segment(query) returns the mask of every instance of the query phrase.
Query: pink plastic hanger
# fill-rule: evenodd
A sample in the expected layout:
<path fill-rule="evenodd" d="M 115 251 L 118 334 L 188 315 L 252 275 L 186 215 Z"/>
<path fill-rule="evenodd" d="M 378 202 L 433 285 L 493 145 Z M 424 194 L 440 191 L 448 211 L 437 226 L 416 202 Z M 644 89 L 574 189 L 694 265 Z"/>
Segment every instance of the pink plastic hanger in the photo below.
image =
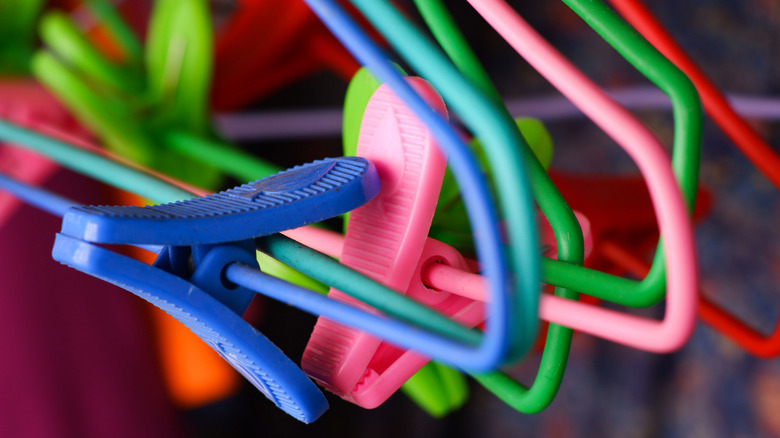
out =
<path fill-rule="evenodd" d="M 511 7 L 501 0 L 468 0 L 471 4 L 518 53 L 629 153 L 646 179 L 656 212 L 661 232 L 669 243 L 664 249 L 667 262 L 667 302 L 665 318 L 660 322 L 621 313 L 551 296 L 544 296 L 540 306 L 540 314 L 544 319 L 633 347 L 656 352 L 667 352 L 679 348 L 690 336 L 695 322 L 698 278 L 691 226 L 687 217 L 685 205 L 670 166 L 670 161 L 656 138 L 629 113 L 612 100 L 535 32 Z"/>

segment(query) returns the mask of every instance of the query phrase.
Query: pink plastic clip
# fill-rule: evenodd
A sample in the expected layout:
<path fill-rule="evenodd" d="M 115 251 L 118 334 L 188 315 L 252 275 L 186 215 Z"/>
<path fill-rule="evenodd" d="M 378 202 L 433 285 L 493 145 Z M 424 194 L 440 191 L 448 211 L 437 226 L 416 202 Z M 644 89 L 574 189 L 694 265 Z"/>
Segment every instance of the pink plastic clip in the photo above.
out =
<path fill-rule="evenodd" d="M 43 126 L 54 126 L 65 130 L 80 129 L 64 107 L 38 83 L 30 79 L 17 79 L 3 78 L 0 82 L 0 119 L 6 120 L 33 129 Z M 41 185 L 59 168 L 55 163 L 34 152 L 0 142 L 0 172 L 31 185 Z M 4 223 L 20 205 L 20 201 L 6 192 L 0 192 L 0 226 Z"/>
<path fill-rule="evenodd" d="M 382 189 L 375 199 L 351 213 L 345 239 L 341 262 L 454 318 L 463 324 L 474 326 L 484 319 L 483 305 L 472 300 L 427 288 L 422 283 L 420 270 L 431 263 L 442 263 L 467 270 L 466 261 L 453 248 L 427 237 L 447 162 L 435 145 L 432 134 L 387 86 L 382 85 L 373 95 L 365 111 L 358 142 L 357 155 L 370 159 L 376 165 L 382 184 Z M 360 331 L 320 318 L 317 323 L 302 358 L 302 369 L 327 389 L 345 399 L 366 408 L 376 408 L 397 390 L 430 359 L 396 347 Z M 436 111 L 446 113 L 443 101 L 428 83 L 419 78 L 408 78 L 409 82 Z M 329 297 L 370 309 L 365 305 L 335 289 L 330 289 Z"/>

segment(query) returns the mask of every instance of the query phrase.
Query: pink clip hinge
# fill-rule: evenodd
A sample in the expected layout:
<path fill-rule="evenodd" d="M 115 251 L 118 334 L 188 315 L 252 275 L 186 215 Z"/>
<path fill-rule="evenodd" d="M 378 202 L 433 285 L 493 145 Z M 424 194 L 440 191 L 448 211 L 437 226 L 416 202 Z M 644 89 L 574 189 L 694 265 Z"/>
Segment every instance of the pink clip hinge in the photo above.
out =
<path fill-rule="evenodd" d="M 469 326 L 474 326 L 484 319 L 483 304 L 463 297 L 427 288 L 421 281 L 421 269 L 431 263 L 444 263 L 467 270 L 466 262 L 456 250 L 427 236 L 434 213 L 447 161 L 434 143 L 433 136 L 411 110 L 387 86 L 381 85 L 373 95 L 365 111 L 359 136 L 357 154 L 372 161 L 377 169 L 383 187 L 375 199 L 350 214 L 341 262 L 382 283 L 438 310 Z M 345 399 L 366 408 L 378 407 L 430 359 L 398 348 L 360 331 L 335 323 L 324 318 L 319 318 L 302 358 L 302 369 L 327 389 Z M 408 78 L 409 83 L 437 111 L 446 115 L 446 109 L 440 96 L 427 82 L 418 78 Z M 372 308 L 332 288 L 329 297 L 368 309 Z"/>

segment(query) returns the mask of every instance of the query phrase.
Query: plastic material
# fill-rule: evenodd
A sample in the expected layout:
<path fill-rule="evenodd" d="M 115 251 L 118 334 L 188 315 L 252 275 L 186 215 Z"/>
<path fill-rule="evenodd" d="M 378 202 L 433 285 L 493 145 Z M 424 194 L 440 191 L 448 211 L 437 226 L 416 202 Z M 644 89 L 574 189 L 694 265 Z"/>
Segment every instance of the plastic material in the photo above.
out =
<path fill-rule="evenodd" d="M 497 226 L 497 215 L 484 179 L 462 140 L 446 121 L 436 114 L 427 105 L 401 77 L 394 66 L 378 48 L 336 3 L 328 0 L 305 0 L 338 38 L 381 80 L 387 82 L 434 134 L 448 157 L 448 163 L 457 177 L 472 225 L 479 238 L 476 242 L 477 252 L 489 279 L 492 299 L 488 305 L 488 315 L 484 339 L 478 348 L 462 351 L 458 360 L 461 367 L 473 369 L 491 369 L 502 363 L 517 360 L 534 344 L 538 321 L 536 311 L 539 297 L 537 237 L 533 212 L 522 158 L 518 157 L 514 141 L 520 137 L 518 133 L 508 131 L 498 124 L 492 123 L 496 108 L 489 105 L 480 105 L 467 111 L 458 95 L 472 96 L 477 91 L 467 82 L 457 81 L 458 92 L 444 95 L 445 99 L 455 99 L 463 113 L 478 113 L 485 124 L 479 126 L 480 134 L 484 133 L 489 144 L 496 147 L 496 155 L 502 154 L 501 175 L 506 177 L 507 188 L 511 186 L 514 196 L 506 199 L 501 208 L 512 227 L 507 234 L 510 242 L 507 255 Z M 463 118 L 469 124 L 470 118 Z"/>
<path fill-rule="evenodd" d="M 31 79 L 15 79 L 5 78 L 0 81 L 0 119 L 20 124 L 34 129 L 44 126 L 67 130 L 74 135 L 84 137 L 86 133 L 57 101 L 42 86 Z M 0 142 L 0 171 L 12 177 L 33 185 L 38 185 L 46 181 L 59 167 L 53 162 L 40 154 Z M 18 201 L 8 194 L 0 192 L 0 225 L 17 209 Z"/>
<path fill-rule="evenodd" d="M 309 163 L 243 186 L 203 198 L 152 207 L 74 207 L 66 213 L 53 252 L 54 258 L 75 268 L 123 287 L 159 307 L 178 319 L 204 340 L 279 407 L 301 421 L 310 422 L 317 418 L 327 407 L 324 397 L 292 362 L 241 318 L 255 293 L 227 281 L 224 273 L 227 266 L 236 263 L 257 269 L 254 237 L 326 219 L 362 205 L 377 194 L 379 185 L 376 169 L 369 161 L 354 156 Z M 121 244 L 153 243 L 167 245 L 159 254 L 153 267 L 86 242 Z"/>
<path fill-rule="evenodd" d="M 439 261 L 466 269 L 465 261 L 455 252 L 446 253 L 434 240 L 427 241 L 428 230 L 433 216 L 446 162 L 434 144 L 432 135 L 412 112 L 386 85 L 381 85 L 372 96 L 365 111 L 358 141 L 357 155 L 370 159 L 376 165 L 382 184 L 382 189 L 377 197 L 366 205 L 352 212 L 348 225 L 341 262 L 391 287 L 405 292 L 417 300 L 450 315 L 457 315 L 456 320 L 472 327 L 483 319 L 482 306 L 466 299 L 429 290 L 423 286 L 415 269 L 423 259 L 431 263 Z M 419 355 L 404 351 L 365 333 L 320 317 L 302 358 L 302 368 L 332 392 L 363 407 L 374 408 L 383 402 L 429 360 Z M 439 113 L 447 112 L 440 97 L 426 82 L 416 78 L 408 78 L 409 83 Z M 332 288 L 328 296 L 367 309 L 365 305 Z"/>
<path fill-rule="evenodd" d="M 81 271 L 122 287 L 169 313 L 202 338 L 278 407 L 297 419 L 307 423 L 316 420 L 327 408 L 327 402 L 322 394 L 297 366 L 266 338 L 245 321 L 236 313 L 197 286 L 168 272 L 69 236 L 58 234 L 52 252 L 54 259 Z"/>
<path fill-rule="evenodd" d="M 374 166 L 366 160 L 354 156 L 323 160 L 300 166 L 273 176 L 210 196 L 163 205 L 140 207 L 84 206 L 70 211 L 63 219 L 62 233 L 94 242 L 126 244 L 143 243 L 174 245 L 187 245 L 217 243 L 240 240 L 273 233 L 317 222 L 360 206 L 380 190 Z"/>

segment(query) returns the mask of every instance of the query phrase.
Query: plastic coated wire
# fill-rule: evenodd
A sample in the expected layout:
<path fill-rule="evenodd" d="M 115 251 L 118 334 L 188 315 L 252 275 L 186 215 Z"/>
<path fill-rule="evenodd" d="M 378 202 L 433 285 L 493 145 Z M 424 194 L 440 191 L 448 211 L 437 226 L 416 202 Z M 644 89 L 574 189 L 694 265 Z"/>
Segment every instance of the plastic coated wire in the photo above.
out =
<path fill-rule="evenodd" d="M 170 202 L 193 198 L 192 194 L 180 188 L 173 186 L 145 173 L 87 151 L 72 147 L 67 144 L 0 120 L 0 138 L 12 144 L 39 152 L 56 162 L 64 166 L 116 187 L 159 202 Z"/>
<path fill-rule="evenodd" d="M 573 331 L 566 327 L 556 324 L 549 324 L 545 345 L 538 370 L 532 385 L 528 388 L 500 372 L 495 372 L 481 377 L 480 382 L 487 382 L 486 389 L 495 392 L 500 390 L 491 383 L 495 380 L 502 380 L 501 391 L 507 391 L 513 395 L 512 407 L 526 413 L 534 413 L 545 409 L 553 400 L 561 384 L 569 355 Z M 582 231 L 576 218 L 566 202 L 554 186 L 541 165 L 529 165 L 528 169 L 532 182 L 532 189 L 541 208 L 551 225 L 559 248 L 558 260 L 569 263 L 582 264 L 584 260 L 584 247 Z M 416 3 L 424 19 L 456 66 L 470 79 L 479 85 L 487 95 L 503 105 L 498 94 L 486 73 L 458 30 L 447 10 L 439 0 L 418 0 Z M 576 300 L 579 295 L 575 291 L 557 287 L 554 294 L 559 297 Z"/>
<path fill-rule="evenodd" d="M 68 209 L 79 204 L 72 200 L 46 190 L 17 180 L 5 174 L 0 173 L 0 189 L 4 190 L 21 200 L 33 206 L 56 216 L 61 217 L 66 213 Z M 159 253 L 162 247 L 155 245 L 132 245 L 154 253 Z"/>
<path fill-rule="evenodd" d="M 270 242 L 273 254 L 284 262 L 291 260 L 305 260 L 306 268 L 317 273 L 317 279 L 326 280 L 326 284 L 338 286 L 340 290 L 368 302 L 379 310 L 398 317 L 419 327 L 426 327 L 437 333 L 457 339 L 464 343 L 477 343 L 481 337 L 479 332 L 467 328 L 429 308 L 359 273 L 339 264 L 329 257 L 297 243 L 283 245 L 292 241 L 280 236 L 268 237 L 263 242 Z M 0 139 L 40 152 L 62 165 L 114 186 L 160 202 L 172 202 L 193 197 L 190 193 L 158 178 L 95 154 L 72 147 L 64 143 L 2 121 L 0 121 Z M 464 356 L 464 349 L 470 352 L 474 349 L 431 334 L 420 338 L 426 353 L 431 353 L 429 342 L 433 339 L 437 340 L 436 351 L 444 351 L 442 361 L 469 365 L 476 361 L 458 360 Z M 392 324 L 386 325 L 379 324 L 377 329 L 397 330 L 397 321 L 391 320 Z M 366 314 L 359 318 L 371 318 L 369 313 L 359 310 Z M 371 332 L 377 336 L 384 336 L 382 332 Z"/>
<path fill-rule="evenodd" d="M 489 98 L 498 104 L 504 106 L 501 97 L 483 67 L 463 36 L 446 8 L 440 0 L 413 0 L 423 19 L 438 42 L 453 63 L 464 76 L 470 80 Z"/>
<path fill-rule="evenodd" d="M 497 302 L 490 302 L 487 307 L 489 316 L 485 338 L 478 351 L 470 351 L 471 360 L 495 365 L 508 359 L 519 359 L 533 344 L 538 321 L 536 311 L 538 303 L 537 239 L 532 209 L 522 166 L 522 160 L 513 146 L 522 141 L 517 131 L 509 131 L 495 121 L 502 116 L 490 102 L 480 102 L 475 106 L 471 99 L 462 100 L 463 95 L 479 99 L 480 94 L 469 81 L 462 78 L 440 52 L 420 53 L 434 70 L 452 72 L 445 80 L 454 81 L 459 94 L 443 93 L 444 98 L 462 114 L 475 115 L 467 119 L 478 123 L 484 142 L 495 147 L 491 159 L 496 174 L 504 177 L 516 196 L 513 204 L 501 206 L 514 229 L 509 233 L 513 279 L 507 278 L 505 255 L 495 226 L 497 222 L 488 190 L 472 156 L 459 137 L 445 120 L 431 110 L 398 73 L 386 56 L 334 2 L 329 0 L 307 0 L 308 4 L 350 51 L 380 79 L 389 84 L 395 91 L 429 128 L 448 157 L 450 166 L 458 179 L 471 222 L 480 237 L 476 242 L 477 250 L 491 284 L 491 295 Z M 393 19 L 393 24 L 402 26 L 401 33 L 414 32 L 417 38 L 422 38 L 394 9 L 378 11 L 379 15 L 394 14 L 400 19 Z M 443 78 L 438 75 L 426 75 L 441 92 L 445 90 L 436 83 Z M 375 25 L 378 20 L 364 12 Z M 357 4 L 360 9 L 367 5 Z"/>
<path fill-rule="evenodd" d="M 511 7 L 501 0 L 469 0 L 472 5 L 514 49 L 566 96 L 576 104 L 606 133 L 616 140 L 632 158 L 647 181 L 662 235 L 668 236 L 675 245 L 673 250 L 667 248 L 661 256 L 667 259 L 668 287 L 666 314 L 662 321 L 655 321 L 552 296 L 547 301 L 556 303 L 559 314 L 550 318 L 554 322 L 630 346 L 656 352 L 674 351 L 685 343 L 692 332 L 695 320 L 695 304 L 698 279 L 692 232 L 685 205 L 663 148 L 648 130 L 624 109 L 613 102 L 603 92 L 536 33 Z"/>
<path fill-rule="evenodd" d="M 679 185 L 690 212 L 695 201 L 701 145 L 702 117 L 701 106 L 695 89 L 685 75 L 665 58 L 601 1 L 563 0 L 626 59 L 667 94 L 672 102 L 675 128 L 672 164 Z M 659 242 L 652 268 L 646 277 L 639 282 L 604 273 L 580 266 L 567 265 L 551 260 L 543 260 L 543 280 L 551 284 L 572 287 L 583 293 L 624 305 L 639 307 L 655 304 L 663 298 L 665 290 L 665 276 L 663 248 Z"/>
<path fill-rule="evenodd" d="M 609 0 L 619 13 L 672 62 L 688 75 L 699 92 L 705 110 L 723 131 L 743 152 L 754 165 L 776 185 L 780 189 L 780 157 L 734 110 L 718 88 L 685 52 L 680 47 L 641 1 L 637 0 Z"/>
<path fill-rule="evenodd" d="M 406 348 L 411 348 L 434 355 L 441 350 L 441 339 L 428 331 L 379 315 L 366 312 L 344 303 L 330 299 L 323 295 L 305 288 L 295 285 L 239 263 L 230 263 L 225 270 L 225 276 L 231 282 L 296 307 L 314 315 L 323 316 L 338 322 L 349 325 L 370 333 L 380 333 L 385 340 Z M 480 336 L 478 332 L 467 330 L 462 332 L 463 326 L 459 327 L 457 336 L 463 342 L 472 343 L 479 342 Z M 403 313 L 408 313 L 408 303 L 402 303 Z M 431 309 L 420 305 L 420 310 Z M 428 327 L 435 325 L 431 320 Z M 391 291 L 394 296 L 398 295 Z"/>
<path fill-rule="evenodd" d="M 62 217 L 68 209 L 78 204 L 67 198 L 61 196 L 21 182 L 3 173 L 0 173 L 0 187 L 11 193 L 16 197 L 25 202 L 49 213 L 56 216 Z"/>
<path fill-rule="evenodd" d="M 640 0 L 610 0 L 617 10 L 654 45 L 689 76 L 701 94 L 705 110 L 715 121 L 720 128 L 764 175 L 769 178 L 776 188 L 780 188 L 780 156 L 737 114 L 717 87 L 686 53 L 679 46 Z M 780 317 L 772 334 L 766 336 L 758 332 L 715 303 L 700 295 L 699 310 L 702 319 L 750 352 L 761 357 L 772 357 L 780 355 Z"/>

